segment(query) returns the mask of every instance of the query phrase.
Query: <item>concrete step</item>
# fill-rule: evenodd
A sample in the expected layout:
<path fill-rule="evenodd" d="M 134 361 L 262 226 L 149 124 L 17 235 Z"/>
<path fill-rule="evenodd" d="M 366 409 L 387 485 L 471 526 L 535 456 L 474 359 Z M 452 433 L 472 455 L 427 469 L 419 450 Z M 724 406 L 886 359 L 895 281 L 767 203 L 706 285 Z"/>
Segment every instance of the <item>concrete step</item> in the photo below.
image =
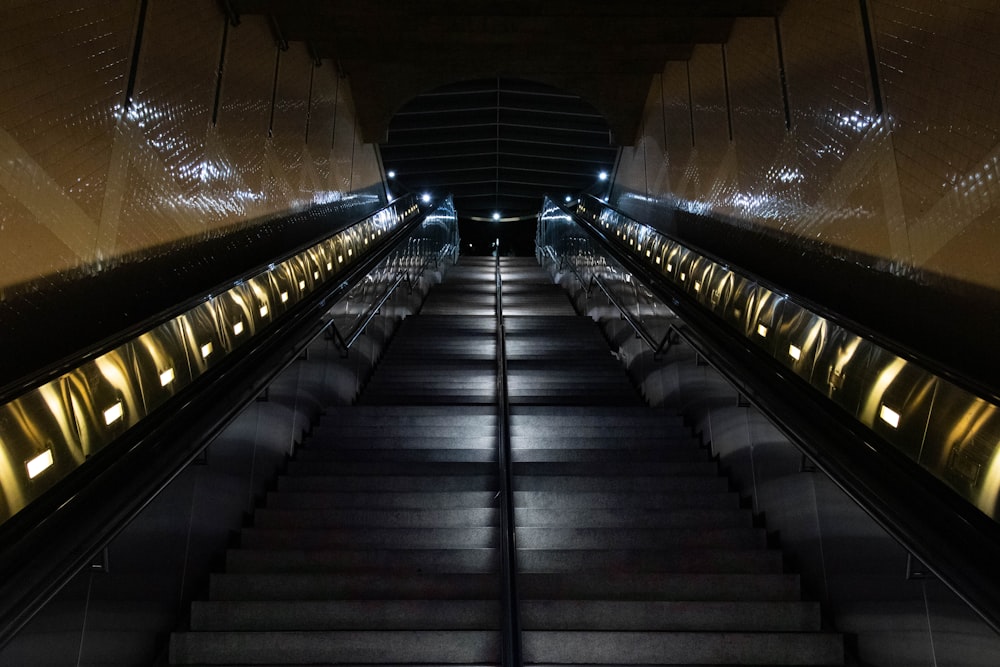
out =
<path fill-rule="evenodd" d="M 770 574 L 712 573 L 676 573 L 644 572 L 634 573 L 606 572 L 600 576 L 582 578 L 576 573 L 538 573 L 526 572 L 518 574 L 518 588 L 521 599 L 634 600 L 656 600 L 771 601 L 798 601 L 800 597 L 799 577 L 793 574 L 775 573 Z"/>
<path fill-rule="evenodd" d="M 190 627 L 192 631 L 286 631 L 415 629 L 424 630 L 498 630 L 500 618 L 500 605 L 498 600 L 470 600 L 411 599 L 407 600 L 213 601 L 199 601 L 192 604 Z"/>
<path fill-rule="evenodd" d="M 610 508 L 622 511 L 635 511 L 643 509 L 682 509 L 686 508 L 709 509 L 736 509 L 739 505 L 739 495 L 734 492 L 723 492 L 717 488 L 715 493 L 707 494 L 696 488 L 661 488 L 648 493 L 626 488 L 616 489 L 567 492 L 551 489 L 515 490 L 514 503 L 516 508 L 571 510 L 599 508 Z M 515 479 L 515 486 L 522 480 Z"/>
<path fill-rule="evenodd" d="M 385 492 L 410 491 L 497 491 L 498 484 L 496 475 L 476 475 L 444 476 L 440 475 L 412 476 L 405 475 L 387 476 L 376 475 L 354 476 L 326 475 L 296 475 L 278 477 L 278 491 L 381 491 Z"/>
<path fill-rule="evenodd" d="M 525 434 L 521 428 L 521 433 L 511 436 L 512 449 L 523 451 L 533 449 L 580 449 L 605 450 L 623 456 L 625 452 L 643 449 L 659 448 L 664 450 L 682 448 L 689 451 L 696 451 L 699 442 L 688 434 L 669 435 L 659 438 L 652 436 L 637 436 L 633 438 L 610 437 L 600 434 L 567 435 L 572 429 L 565 429 L 558 434 L 538 435 Z"/>
<path fill-rule="evenodd" d="M 304 448 L 297 451 L 294 463 L 300 464 L 307 467 L 319 462 L 379 462 L 386 461 L 477 463 L 490 462 L 496 467 L 497 453 L 495 447 L 463 448 L 449 448 L 399 449 L 390 447 L 362 449 L 358 448 L 330 448 L 323 449 Z M 633 453 L 631 457 L 638 456 Z"/>
<path fill-rule="evenodd" d="M 539 527 L 521 527 L 516 530 L 518 548 L 531 549 L 602 549 L 610 546 L 629 549 L 661 549 L 670 547 L 694 550 L 702 548 L 735 548 L 740 549 L 767 548 L 765 530 L 741 527 L 718 528 L 710 527 L 688 528 L 657 527 L 653 528 L 612 528 L 587 526 L 566 528 L 551 526 Z M 427 532 L 434 532 L 439 529 L 432 529 Z"/>
<path fill-rule="evenodd" d="M 331 550 L 313 549 L 230 549 L 226 556 L 226 571 L 232 573 L 247 573 L 366 572 L 382 572 L 491 573 L 499 572 L 499 552 L 497 548 L 451 548 L 442 549 L 359 549 L 355 548 Z"/>
<path fill-rule="evenodd" d="M 671 546 L 663 549 L 642 548 L 638 549 L 604 548 L 587 550 L 581 549 L 518 549 L 517 557 L 518 571 L 524 573 L 592 573 L 602 577 L 605 572 L 654 573 L 749 574 L 781 574 L 783 570 L 783 557 L 777 550 L 721 548 L 700 548 L 695 559 L 689 550 Z"/>
<path fill-rule="evenodd" d="M 348 527 L 304 528 L 244 528 L 240 534 L 240 547 L 248 549 L 283 549 L 392 548 L 490 548 L 499 546 L 500 528 L 484 526 L 452 528 L 446 527 L 392 528 L 369 527 L 355 528 Z"/>
<path fill-rule="evenodd" d="M 623 512 L 619 509 L 592 508 L 574 509 L 541 509 L 521 507 L 515 509 L 515 521 L 518 528 L 535 527 L 571 527 L 594 528 L 630 527 L 680 528 L 727 527 L 752 527 L 753 518 L 750 510 L 692 508 L 688 509 L 646 509 Z M 261 514 L 259 509 L 254 519 Z"/>
<path fill-rule="evenodd" d="M 276 509 L 338 508 L 355 507 L 368 509 L 389 508 L 393 509 L 412 508 L 422 509 L 466 507 L 499 507 L 495 488 L 477 491 L 441 491 L 435 488 L 428 491 L 393 491 L 395 492 L 330 490 L 297 491 L 289 490 L 268 493 L 266 499 L 266 507 Z"/>
<path fill-rule="evenodd" d="M 618 460 L 593 462 L 579 461 L 551 461 L 515 462 L 512 473 L 516 476 L 572 476 L 633 477 L 657 475 L 664 477 L 719 477 L 718 465 L 712 460 L 687 462 L 639 461 Z"/>
<path fill-rule="evenodd" d="M 378 527 L 408 528 L 427 527 L 471 527 L 496 526 L 499 522 L 499 510 L 494 508 L 418 509 L 402 509 L 394 510 L 355 508 L 343 509 L 285 510 L 262 508 L 254 512 L 253 523 L 256 528 L 295 528 Z"/>
<path fill-rule="evenodd" d="M 346 450 L 355 449 L 410 449 L 417 450 L 440 449 L 495 449 L 497 436 L 495 432 L 488 436 L 442 435 L 423 435 L 420 430 L 415 429 L 412 436 L 380 434 L 377 429 L 373 429 L 370 435 L 359 432 L 352 435 L 338 436 L 332 433 L 325 433 L 320 437 L 310 437 L 306 444 L 306 449 L 313 451 L 342 449 Z"/>
<path fill-rule="evenodd" d="M 667 489 L 676 492 L 681 491 L 699 493 L 727 492 L 729 483 L 724 477 L 701 476 L 697 477 L 675 477 L 667 479 L 659 476 L 624 477 L 556 476 L 541 475 L 533 476 L 520 475 L 513 478 L 514 491 L 544 491 L 568 493 L 609 491 L 614 492 L 655 492 Z"/>
<path fill-rule="evenodd" d="M 349 572 L 321 573 L 237 573 L 214 574 L 210 575 L 209 600 L 290 600 L 371 599 L 496 599 L 500 584 L 499 575 L 482 573 Z"/>
<path fill-rule="evenodd" d="M 413 475 L 456 476 L 498 474 L 497 465 L 488 461 L 401 461 L 397 460 L 377 461 L 327 461 L 321 460 L 299 461 L 293 460 L 288 465 L 286 474 L 291 476 L 304 475 L 340 475 L 363 476 Z M 540 466 L 561 464 L 526 464 Z M 681 467 L 685 464 L 674 464 Z"/>
<path fill-rule="evenodd" d="M 815 632 L 820 630 L 821 618 L 819 602 L 785 601 L 754 602 L 682 601 L 559 600 L 526 600 L 521 608 L 521 624 L 523 629 L 614 631 L 668 631 Z"/>
<path fill-rule="evenodd" d="M 824 665 L 843 664 L 844 654 L 843 637 L 833 633 L 658 632 L 536 631 L 524 631 L 522 638 L 524 662 L 548 664 L 674 664 L 733 665 L 756 664 L 781 665 Z"/>
<path fill-rule="evenodd" d="M 409 631 L 346 631 L 227 632 L 189 632 L 172 634 L 169 651 L 172 664 L 285 664 L 416 663 L 449 664 L 495 663 L 499 661 L 499 633 L 495 631 L 446 630 Z"/>
<path fill-rule="evenodd" d="M 543 443 L 531 443 L 539 446 L 527 446 L 521 441 L 518 448 L 512 448 L 512 460 L 516 466 L 523 463 L 545 462 L 610 463 L 626 460 L 630 462 L 702 462 L 710 460 L 707 452 L 691 446 L 675 446 L 663 447 L 656 443 L 632 443 L 632 447 L 621 449 L 608 449 L 602 448 L 584 449 L 567 447 L 563 448 L 540 448 Z M 301 450 L 298 454 L 299 458 L 307 450 Z"/>

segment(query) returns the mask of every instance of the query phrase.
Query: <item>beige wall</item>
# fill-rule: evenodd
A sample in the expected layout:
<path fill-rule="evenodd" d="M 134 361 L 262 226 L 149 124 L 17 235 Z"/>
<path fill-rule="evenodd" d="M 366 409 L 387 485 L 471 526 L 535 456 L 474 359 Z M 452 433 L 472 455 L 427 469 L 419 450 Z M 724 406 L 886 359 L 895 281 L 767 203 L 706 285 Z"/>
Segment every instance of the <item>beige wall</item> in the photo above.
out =
<path fill-rule="evenodd" d="M 886 259 L 900 271 L 915 267 L 1000 289 L 1000 91 L 1000 5 L 990 0 L 868 0 L 884 113 L 876 113 L 859 0 L 789 0 L 779 19 L 791 127 L 786 127 L 774 20 L 763 18 L 738 18 L 727 45 L 698 45 L 690 62 L 670 62 L 652 84 L 640 136 L 634 148 L 624 149 L 614 195 L 623 206 L 623 198 L 636 194 L 761 230 L 773 230 Z"/>
<path fill-rule="evenodd" d="M 316 69 L 302 44 L 293 44 L 279 55 L 271 32 L 262 16 L 247 16 L 228 30 L 217 124 L 211 123 L 225 22 L 216 0 L 149 0 L 131 106 L 124 109 L 140 4 L 139 0 L 109 0 L 100 3 L 54 2 L 0 3 L 0 287 L 164 243 L 341 197 L 379 184 L 381 177 L 374 146 L 360 144 L 348 83 L 328 61 Z"/>

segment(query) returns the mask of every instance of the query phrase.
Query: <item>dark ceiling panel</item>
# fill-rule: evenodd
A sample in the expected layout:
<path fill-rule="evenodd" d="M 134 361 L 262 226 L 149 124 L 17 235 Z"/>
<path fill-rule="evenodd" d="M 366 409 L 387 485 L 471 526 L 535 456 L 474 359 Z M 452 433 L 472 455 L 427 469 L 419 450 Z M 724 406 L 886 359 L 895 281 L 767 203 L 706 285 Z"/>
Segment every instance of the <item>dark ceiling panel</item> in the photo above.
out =
<path fill-rule="evenodd" d="M 390 123 L 388 141 L 380 145 L 385 167 L 395 171 L 397 183 L 411 190 L 454 194 L 460 216 L 490 218 L 496 210 L 505 218 L 534 216 L 540 208 L 545 192 L 556 195 L 583 190 L 596 183 L 600 170 L 610 170 L 617 151 L 610 143 L 608 123 L 580 98 L 534 82 L 498 78 L 456 84 L 418 96 L 401 109 Z"/>

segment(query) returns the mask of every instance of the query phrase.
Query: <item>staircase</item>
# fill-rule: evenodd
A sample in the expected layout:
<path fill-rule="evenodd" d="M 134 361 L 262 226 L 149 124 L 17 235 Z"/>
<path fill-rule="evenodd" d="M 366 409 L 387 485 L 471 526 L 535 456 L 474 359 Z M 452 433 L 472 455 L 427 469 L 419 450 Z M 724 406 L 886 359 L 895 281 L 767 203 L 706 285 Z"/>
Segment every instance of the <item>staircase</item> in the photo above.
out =
<path fill-rule="evenodd" d="M 497 445 L 494 259 L 465 257 L 429 295 L 420 313 L 405 320 L 357 405 L 331 408 L 227 556 L 226 571 L 212 576 L 208 599 L 192 604 L 189 630 L 171 636 L 171 664 L 440 664 L 491 665 L 501 663 L 501 580 Z M 519 608 L 525 664 L 749 664 L 794 665 L 843 664 L 843 637 L 821 630 L 818 604 L 801 601 L 797 576 L 783 572 L 780 553 L 767 548 L 765 535 L 676 415 L 644 407 L 591 319 L 575 315 L 564 292 L 531 260 L 503 258 L 502 268 L 513 462 Z"/>

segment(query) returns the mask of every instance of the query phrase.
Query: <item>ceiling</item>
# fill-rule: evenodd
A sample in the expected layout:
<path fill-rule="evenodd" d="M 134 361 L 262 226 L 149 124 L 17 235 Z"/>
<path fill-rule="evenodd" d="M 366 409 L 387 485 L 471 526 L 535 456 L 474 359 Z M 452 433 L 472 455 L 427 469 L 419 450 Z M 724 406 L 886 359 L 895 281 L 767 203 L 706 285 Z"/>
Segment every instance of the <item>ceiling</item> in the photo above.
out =
<path fill-rule="evenodd" d="M 220 0 L 232 15 L 261 14 L 268 16 L 278 42 L 304 41 L 315 58 L 332 60 L 350 80 L 363 141 L 380 144 L 386 169 L 396 169 L 400 185 L 410 189 L 453 190 L 460 215 L 490 218 L 498 208 L 505 219 L 538 210 L 540 193 L 585 189 L 602 169 L 610 169 L 617 146 L 634 143 L 652 77 L 670 60 L 687 60 L 697 43 L 725 44 L 736 16 L 775 16 L 782 0 Z"/>
<path fill-rule="evenodd" d="M 385 169 L 404 190 L 454 195 L 456 208 L 464 218 L 486 221 L 536 217 L 543 195 L 559 196 L 584 190 L 599 182 L 599 174 L 611 172 L 617 149 L 610 143 L 608 122 L 582 99 L 546 85 L 527 81 L 499 78 L 457 83 L 417 96 L 396 113 L 390 124 L 387 141 L 380 146 Z"/>

